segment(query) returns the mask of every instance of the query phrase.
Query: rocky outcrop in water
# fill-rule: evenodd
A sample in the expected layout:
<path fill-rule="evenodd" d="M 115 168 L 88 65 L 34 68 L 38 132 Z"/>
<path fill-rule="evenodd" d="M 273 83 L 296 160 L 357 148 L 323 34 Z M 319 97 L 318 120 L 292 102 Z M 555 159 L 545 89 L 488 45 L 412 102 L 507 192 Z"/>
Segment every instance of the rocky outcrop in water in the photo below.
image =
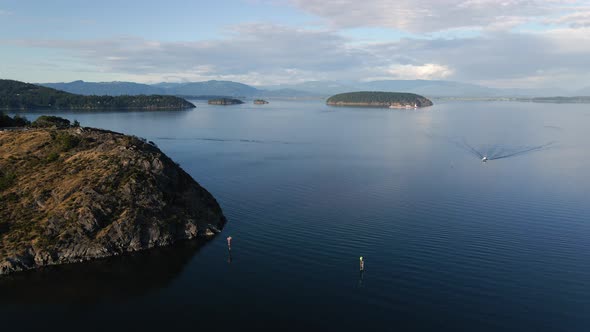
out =
<path fill-rule="evenodd" d="M 97 129 L 81 128 L 45 129 L 0 132 L 0 274 L 36 268 L 42 266 L 78 262 L 156 247 L 170 245 L 180 240 L 212 236 L 220 231 L 226 222 L 220 207 L 212 195 L 203 188 L 153 144 L 139 138 Z"/>

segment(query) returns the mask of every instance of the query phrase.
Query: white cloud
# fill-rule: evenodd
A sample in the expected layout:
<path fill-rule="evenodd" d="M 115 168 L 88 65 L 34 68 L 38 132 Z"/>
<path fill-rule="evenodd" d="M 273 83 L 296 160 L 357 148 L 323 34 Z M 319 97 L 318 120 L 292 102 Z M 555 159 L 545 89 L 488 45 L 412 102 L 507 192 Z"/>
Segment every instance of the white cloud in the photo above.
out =
<path fill-rule="evenodd" d="M 438 80 L 447 78 L 453 74 L 453 70 L 447 66 L 433 63 L 426 63 L 422 65 L 395 64 L 382 68 L 376 68 L 371 71 L 381 74 L 376 76 L 366 77 L 362 80 L 366 81 L 387 80 L 397 79 L 395 80 L 413 80 L 417 79 L 422 80 Z"/>
<path fill-rule="evenodd" d="M 80 60 L 96 67 L 101 71 L 137 75 L 172 77 L 178 77 L 184 79 L 213 78 L 217 79 L 244 78 L 262 83 L 271 83 L 271 80 L 282 80 L 287 82 L 312 77 L 320 78 L 347 72 L 349 68 L 359 68 L 364 61 L 370 61 L 370 55 L 361 49 L 347 47 L 348 40 L 331 31 L 291 28 L 282 26 L 262 24 L 244 24 L 230 28 L 226 37 L 221 39 L 195 42 L 163 42 L 134 38 L 121 38 L 102 40 L 73 41 L 69 40 L 14 40 L 5 42 L 25 47 L 48 48 L 65 50 Z"/>
<path fill-rule="evenodd" d="M 423 79 L 427 80 L 436 79 L 443 79 L 447 78 L 453 74 L 453 70 L 445 65 L 436 64 L 430 63 L 422 65 L 392 65 L 389 71 L 394 77 L 401 79 Z"/>
<path fill-rule="evenodd" d="M 334 26 L 347 28 L 354 27 L 377 27 L 390 28 L 417 33 L 430 32 L 461 28 L 486 28 L 491 27 L 495 29 L 502 27 L 510 28 L 517 24 L 543 19 L 550 15 L 562 12 L 575 12 L 579 6 L 589 2 L 585 0 L 469 0 L 364 0 L 360 2 L 356 0 L 341 0 L 337 1 L 315 0 L 290 0 L 292 4 L 304 11 L 324 18 Z"/>
<path fill-rule="evenodd" d="M 571 28 L 581 28 L 590 27 L 590 8 L 585 8 L 587 9 L 582 9 L 570 14 L 564 15 L 558 17 L 548 18 L 544 20 L 544 24 L 565 25 Z"/>
<path fill-rule="evenodd" d="M 112 74 L 142 82 L 167 81 L 194 81 L 212 79 L 232 80 L 261 85 L 268 84 L 293 83 L 309 80 L 427 79 L 445 79 L 469 82 L 483 82 L 496 86 L 524 85 L 539 86 L 585 86 L 590 79 L 588 60 L 590 56 L 590 28 L 560 28 L 539 32 L 522 32 L 488 31 L 476 37 L 448 39 L 403 39 L 394 42 L 361 44 L 334 31 L 317 29 L 305 29 L 263 24 L 248 24 L 231 27 L 223 38 L 203 41 L 179 42 L 154 41 L 137 38 L 115 38 L 100 40 L 0 40 L 1 44 L 32 48 L 52 49 L 58 52 L 62 64 L 64 57 L 73 58 L 71 63 L 84 63 L 90 71 Z M 59 61 L 48 57 L 45 62 Z"/>

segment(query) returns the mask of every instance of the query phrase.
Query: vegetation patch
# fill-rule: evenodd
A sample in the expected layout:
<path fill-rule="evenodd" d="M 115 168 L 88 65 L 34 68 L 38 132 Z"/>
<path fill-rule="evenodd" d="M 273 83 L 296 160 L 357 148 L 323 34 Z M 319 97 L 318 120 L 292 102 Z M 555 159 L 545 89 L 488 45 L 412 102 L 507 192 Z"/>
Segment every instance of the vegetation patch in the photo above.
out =
<path fill-rule="evenodd" d="M 15 183 L 16 177 L 13 173 L 9 172 L 3 173 L 0 172 L 0 191 L 4 191 L 10 187 Z"/>
<path fill-rule="evenodd" d="M 70 150 L 76 147 L 80 144 L 81 140 L 78 137 L 68 133 L 64 132 L 59 132 L 56 136 L 55 140 L 61 152 L 65 152 Z"/>
<path fill-rule="evenodd" d="M 50 163 L 55 161 L 59 159 L 59 154 L 55 152 L 51 152 L 48 156 L 47 155 L 46 162 Z"/>
<path fill-rule="evenodd" d="M 63 128 L 69 128 L 70 126 L 70 121 L 61 117 L 44 115 L 39 117 L 31 124 L 32 127 L 37 128 L 53 128 L 53 127 L 62 129 Z"/>

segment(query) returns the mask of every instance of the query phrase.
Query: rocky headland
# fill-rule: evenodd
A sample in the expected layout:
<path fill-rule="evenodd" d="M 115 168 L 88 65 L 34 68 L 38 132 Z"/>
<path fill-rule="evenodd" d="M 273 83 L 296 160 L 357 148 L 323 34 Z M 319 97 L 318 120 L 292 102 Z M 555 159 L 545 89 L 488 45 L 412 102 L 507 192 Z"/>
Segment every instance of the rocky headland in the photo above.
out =
<path fill-rule="evenodd" d="M 212 237 L 222 229 L 226 221 L 221 209 L 214 197 L 152 143 L 136 137 L 98 129 L 69 126 L 44 127 L 0 132 L 0 275 L 49 265 L 79 262 L 157 247 L 170 245 L 180 240 Z"/>

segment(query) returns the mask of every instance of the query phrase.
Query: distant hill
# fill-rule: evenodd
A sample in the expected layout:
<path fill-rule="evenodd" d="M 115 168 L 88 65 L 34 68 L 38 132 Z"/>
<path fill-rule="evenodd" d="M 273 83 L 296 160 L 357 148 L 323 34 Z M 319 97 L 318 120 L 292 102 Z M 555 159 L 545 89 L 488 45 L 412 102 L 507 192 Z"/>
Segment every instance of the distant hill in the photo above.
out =
<path fill-rule="evenodd" d="M 468 84 L 449 81 L 433 80 L 383 80 L 379 81 L 367 82 L 362 84 L 362 88 L 370 90 L 387 91 L 396 91 L 409 92 L 431 96 L 491 96 L 495 95 L 494 89 L 489 88 L 472 84 Z"/>
<path fill-rule="evenodd" d="M 310 98 L 324 97 L 327 95 L 323 94 L 319 94 L 315 92 L 309 92 L 293 89 L 279 89 L 277 90 L 258 90 L 259 92 L 256 97 L 282 98 L 307 98 L 312 97 Z"/>
<path fill-rule="evenodd" d="M 209 99 L 202 97 L 219 96 L 223 97 L 252 98 L 264 97 L 269 98 L 324 98 L 335 94 L 356 91 L 371 91 L 404 92 L 414 93 L 431 97 L 457 97 L 461 98 L 478 97 L 540 97 L 560 95 L 567 96 L 590 95 L 590 87 L 581 91 L 571 91 L 556 89 L 501 89 L 485 87 L 480 85 L 441 80 L 383 80 L 363 82 L 341 81 L 310 81 L 299 83 L 262 86 L 252 86 L 238 82 L 215 80 L 201 82 L 144 84 L 128 82 L 92 82 L 76 81 L 68 83 L 45 83 L 41 85 L 73 93 L 87 95 L 110 95 L 114 96 L 125 95 L 153 94 L 170 95 L 192 98 Z"/>
<path fill-rule="evenodd" d="M 431 97 L 528 97 L 560 95 L 576 95 L 564 90 L 548 89 L 503 89 L 491 88 L 479 85 L 452 81 L 438 80 L 377 80 L 379 81 L 357 82 L 314 81 L 292 84 L 288 84 L 260 87 L 268 90 L 281 89 L 292 89 L 314 94 L 327 96 L 339 93 L 355 91 L 371 91 L 404 92 L 414 93 Z"/>
<path fill-rule="evenodd" d="M 380 81 L 358 82 L 352 82 L 316 81 L 306 82 L 290 85 L 269 86 L 268 89 L 278 88 L 299 90 L 311 93 L 327 95 L 355 91 L 375 91 L 398 92 L 408 92 L 431 96 L 452 96 L 456 97 L 467 96 L 492 96 L 496 95 L 494 89 L 476 85 L 449 81 L 431 80 L 378 80 Z"/>
<path fill-rule="evenodd" d="M 268 91 L 297 91 L 313 95 L 318 95 L 329 96 L 334 94 L 348 92 L 358 90 L 363 90 L 360 86 L 353 84 L 342 83 L 334 81 L 309 81 L 300 83 L 275 85 L 259 87 Z"/>
<path fill-rule="evenodd" d="M 215 95 L 219 95 L 241 97 L 249 97 L 256 96 L 261 92 L 257 89 L 248 85 L 240 83 L 228 81 L 219 81 L 211 80 L 213 81 L 186 83 L 182 83 L 175 85 L 169 85 L 165 88 L 166 94 L 182 95 L 189 96 Z"/>
<path fill-rule="evenodd" d="M 282 95 L 282 92 L 266 92 L 245 84 L 228 81 L 212 81 L 181 83 L 159 83 L 151 85 L 129 82 L 93 82 L 75 81 L 67 83 L 43 83 L 39 85 L 77 94 L 86 95 L 110 95 L 110 96 L 151 94 L 170 95 L 192 97 L 215 96 L 244 97 L 254 97 L 268 95 Z"/>
<path fill-rule="evenodd" d="M 516 99 L 520 101 L 525 101 L 541 103 L 564 103 L 571 104 L 573 103 L 586 104 L 590 103 L 590 96 L 577 96 L 569 97 L 558 96 L 554 97 L 545 97 L 523 98 Z"/>
<path fill-rule="evenodd" d="M 153 95 L 121 96 L 86 96 L 65 92 L 42 86 L 10 80 L 0 80 L 0 109 L 69 109 L 80 110 L 103 109 L 182 109 L 196 107 L 184 99 L 173 96 Z"/>
<path fill-rule="evenodd" d="M 138 95 L 167 94 L 165 89 L 145 84 L 129 82 L 85 82 L 80 80 L 67 83 L 43 83 L 39 85 L 75 94 L 86 95 L 107 95 L 111 96 L 128 95 Z"/>

